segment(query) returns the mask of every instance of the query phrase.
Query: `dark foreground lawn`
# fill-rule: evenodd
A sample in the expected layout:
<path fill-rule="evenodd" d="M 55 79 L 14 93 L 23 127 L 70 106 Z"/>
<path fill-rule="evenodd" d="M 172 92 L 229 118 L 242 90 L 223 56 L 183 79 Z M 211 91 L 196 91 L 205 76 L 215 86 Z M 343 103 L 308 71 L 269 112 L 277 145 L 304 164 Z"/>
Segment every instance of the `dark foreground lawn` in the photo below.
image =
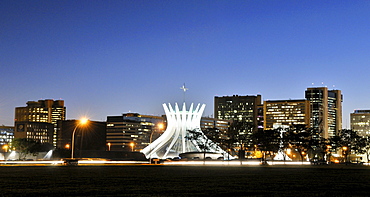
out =
<path fill-rule="evenodd" d="M 189 166 L 159 166 L 139 165 L 137 166 L 77 166 L 73 167 L 63 166 L 40 166 L 36 167 L 22 166 L 0 166 L 0 195 L 5 196 L 370 196 L 370 168 L 365 166 L 301 166 L 279 167 L 275 166 L 241 167 Z"/>

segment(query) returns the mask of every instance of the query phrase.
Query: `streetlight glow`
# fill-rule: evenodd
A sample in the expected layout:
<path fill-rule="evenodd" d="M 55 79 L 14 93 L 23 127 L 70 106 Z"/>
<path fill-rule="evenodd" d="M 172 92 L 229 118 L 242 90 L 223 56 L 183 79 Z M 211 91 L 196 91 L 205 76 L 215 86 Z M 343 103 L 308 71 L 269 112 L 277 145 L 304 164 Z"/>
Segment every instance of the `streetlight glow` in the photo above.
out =
<path fill-rule="evenodd" d="M 164 124 L 163 123 L 159 123 L 158 125 L 158 129 L 161 130 L 164 128 Z"/>
<path fill-rule="evenodd" d="M 132 151 L 133 153 L 134 151 L 134 144 L 135 146 L 134 142 L 131 142 L 130 144 Z"/>
<path fill-rule="evenodd" d="M 80 119 L 78 124 L 75 127 L 72 133 L 72 137 L 71 148 L 71 159 L 74 159 L 74 148 L 75 134 L 77 129 L 80 125 L 84 125 L 88 123 L 88 119 L 87 118 L 83 118 L 81 119 Z"/>
<path fill-rule="evenodd" d="M 88 119 L 84 117 L 85 118 L 81 118 L 79 122 L 80 125 L 82 125 L 86 124 L 89 120 Z"/>
<path fill-rule="evenodd" d="M 107 143 L 108 147 L 108 151 L 110 151 L 111 147 L 111 143 L 109 142 Z"/>
<path fill-rule="evenodd" d="M 5 152 L 8 152 L 9 147 L 6 143 L 2 148 L 3 148 Z"/>

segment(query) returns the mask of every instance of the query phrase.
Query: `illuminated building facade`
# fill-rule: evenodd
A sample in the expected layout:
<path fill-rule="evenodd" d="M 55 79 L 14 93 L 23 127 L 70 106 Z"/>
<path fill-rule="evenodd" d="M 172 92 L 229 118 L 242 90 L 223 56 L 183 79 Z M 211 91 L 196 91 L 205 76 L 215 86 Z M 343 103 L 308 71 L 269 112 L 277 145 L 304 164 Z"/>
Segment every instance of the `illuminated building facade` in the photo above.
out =
<path fill-rule="evenodd" d="M 7 144 L 11 142 L 12 142 L 12 141 L 14 137 L 14 127 L 8 126 L 0 126 L 0 146 L 6 145 Z"/>
<path fill-rule="evenodd" d="M 354 113 L 351 113 L 350 116 L 351 121 L 350 119 L 351 128 L 352 130 L 357 132 L 358 134 L 359 135 L 365 137 L 370 136 L 370 110 L 355 110 Z"/>
<path fill-rule="evenodd" d="M 15 131 L 14 138 L 29 138 L 40 141 L 42 143 L 49 143 L 56 147 L 57 139 L 57 121 L 61 120 L 65 120 L 66 112 L 66 108 L 63 100 L 56 100 L 46 99 L 48 100 L 28 101 L 26 107 L 15 107 Z"/>
<path fill-rule="evenodd" d="M 200 123 L 201 130 L 204 130 L 212 128 L 216 128 L 221 131 L 227 131 L 230 126 L 231 126 L 232 120 L 223 120 L 214 118 L 202 117 L 201 120 L 201 125 Z"/>
<path fill-rule="evenodd" d="M 313 129 L 314 133 L 314 137 L 318 137 L 329 138 L 337 135 L 342 128 L 342 104 L 343 98 L 340 90 L 328 90 L 327 87 L 315 87 L 313 88 L 308 88 L 305 92 L 305 96 L 308 101 L 310 101 L 310 108 L 311 112 L 310 117 L 311 117 L 310 124 Z"/>
<path fill-rule="evenodd" d="M 48 143 L 52 144 L 54 125 L 50 123 L 42 122 L 19 121 L 17 121 L 15 129 L 14 138 L 27 138 L 35 140 L 41 143 Z"/>
<path fill-rule="evenodd" d="M 244 96 L 234 95 L 230 96 L 217 97 L 217 95 L 214 99 L 214 114 L 215 118 L 220 119 L 227 120 L 231 120 L 235 123 L 243 123 L 249 125 L 251 129 L 248 131 L 244 130 L 239 132 L 250 132 L 255 131 L 262 126 L 263 119 L 261 115 L 261 105 L 262 107 L 261 99 L 261 95 L 251 96 Z"/>
<path fill-rule="evenodd" d="M 135 113 L 128 113 L 121 116 L 108 116 L 106 126 L 106 138 L 107 150 L 114 151 L 131 151 L 136 152 L 141 150 L 162 134 L 164 129 L 164 118 L 162 117 L 146 115 L 142 115 Z"/>
<path fill-rule="evenodd" d="M 207 135 L 207 133 L 209 130 L 210 129 L 216 129 L 218 133 L 218 137 L 225 140 L 229 139 L 228 131 L 230 127 L 232 124 L 232 120 L 222 120 L 213 118 L 203 117 L 201 118 L 200 127 L 203 133 Z"/>
<path fill-rule="evenodd" d="M 295 125 L 303 125 L 310 126 L 310 105 L 309 101 L 302 99 L 304 100 L 272 100 L 264 101 L 264 118 L 265 116 L 264 124 L 264 128 L 267 130 L 273 129 L 279 127 L 283 127 Z"/>

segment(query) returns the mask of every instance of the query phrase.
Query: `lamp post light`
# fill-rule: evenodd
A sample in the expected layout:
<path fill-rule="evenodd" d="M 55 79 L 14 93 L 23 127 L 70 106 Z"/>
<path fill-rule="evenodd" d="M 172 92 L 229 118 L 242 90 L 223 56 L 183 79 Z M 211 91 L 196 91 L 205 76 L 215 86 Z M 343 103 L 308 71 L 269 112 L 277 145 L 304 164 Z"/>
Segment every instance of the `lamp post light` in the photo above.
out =
<path fill-rule="evenodd" d="M 157 129 L 160 133 L 164 128 L 164 124 L 163 123 L 159 123 L 158 125 L 157 123 L 157 128 L 154 128 L 151 133 L 149 141 L 150 145 L 152 143 L 153 135 L 156 131 L 157 133 Z"/>
<path fill-rule="evenodd" d="M 88 119 L 84 118 L 82 119 L 81 119 L 77 125 L 75 127 L 72 133 L 72 137 L 71 148 L 71 159 L 74 159 L 74 145 L 75 135 L 77 128 L 81 125 L 83 125 L 87 123 L 88 121 Z"/>
<path fill-rule="evenodd" d="M 301 157 L 302 165 L 306 154 L 304 151 L 301 151 Z"/>
<path fill-rule="evenodd" d="M 135 146 L 134 142 L 131 142 L 130 144 L 132 152 L 134 152 L 134 146 Z"/>
<path fill-rule="evenodd" d="M 348 151 L 347 153 L 348 148 L 349 147 L 346 146 L 342 147 L 344 158 L 345 163 L 347 164 L 347 157 Z"/>
<path fill-rule="evenodd" d="M 109 142 L 107 143 L 108 149 L 109 152 L 111 149 L 111 143 Z"/>
<path fill-rule="evenodd" d="M 331 164 L 331 158 L 332 146 L 331 145 L 327 145 L 328 159 L 327 158 L 329 164 L 330 162 Z"/>
<path fill-rule="evenodd" d="M 4 152 L 8 152 L 9 147 L 6 143 L 5 146 L 4 144 L 2 148 L 4 149 Z"/>
<path fill-rule="evenodd" d="M 153 128 L 152 132 L 151 132 L 149 140 L 150 152 L 152 152 L 152 148 L 151 144 L 153 140 L 151 139 L 153 139 L 153 135 L 154 133 L 159 131 L 160 133 L 164 128 L 164 124 L 162 123 L 158 123 L 157 126 L 157 128 Z M 152 156 L 152 154 L 149 155 L 150 162 L 151 162 Z M 131 144 L 130 145 L 131 147 Z"/>

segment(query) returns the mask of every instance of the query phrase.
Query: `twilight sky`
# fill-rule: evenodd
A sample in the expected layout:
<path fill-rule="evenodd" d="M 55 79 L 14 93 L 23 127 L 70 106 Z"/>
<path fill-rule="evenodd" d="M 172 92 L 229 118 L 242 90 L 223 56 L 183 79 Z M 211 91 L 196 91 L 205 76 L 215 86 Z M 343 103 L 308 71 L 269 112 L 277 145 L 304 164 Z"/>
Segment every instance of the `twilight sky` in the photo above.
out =
<path fill-rule="evenodd" d="M 163 115 L 162 103 L 183 103 L 183 93 L 180 87 L 185 83 L 189 90 L 186 94 L 186 102 L 203 103 L 207 105 L 204 116 L 213 116 L 213 104 L 214 96 L 234 95 L 262 95 L 263 100 L 290 99 L 303 99 L 306 87 L 323 86 L 342 90 L 344 99 L 343 106 L 343 127 L 349 127 L 349 114 L 355 109 L 370 109 L 370 1 L 361 0 L 355 1 L 314 1 L 265 0 L 259 1 L 246 0 L 242 1 L 198 0 L 177 1 L 173 0 L 149 1 L 133 0 L 129 1 L 89 0 L 70 1 L 2 0 L 0 4 L 0 93 L 0 124 L 14 126 L 14 107 L 25 106 L 28 100 L 51 99 L 63 99 L 67 108 L 67 119 L 77 119 L 84 115 L 93 120 L 105 121 L 107 116 L 130 112 L 154 115 Z"/>

